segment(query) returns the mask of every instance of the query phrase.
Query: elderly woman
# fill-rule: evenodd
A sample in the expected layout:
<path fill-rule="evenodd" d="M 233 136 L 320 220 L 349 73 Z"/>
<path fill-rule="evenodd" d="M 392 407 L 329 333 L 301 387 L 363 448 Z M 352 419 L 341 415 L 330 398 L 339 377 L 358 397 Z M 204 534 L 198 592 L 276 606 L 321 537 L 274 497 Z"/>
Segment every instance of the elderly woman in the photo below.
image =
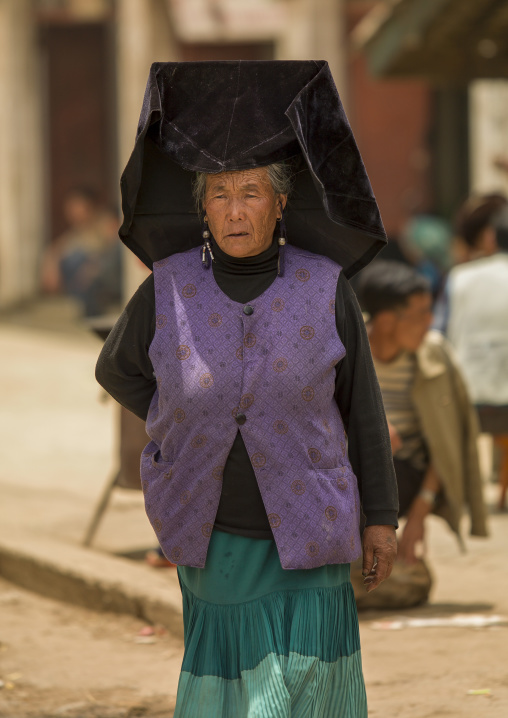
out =
<path fill-rule="evenodd" d="M 314 200 L 308 181 L 312 163 L 300 164 L 288 206 L 291 161 L 266 162 L 250 153 L 244 167 L 228 167 L 221 153 L 222 171 L 199 172 L 193 188 L 203 217 L 202 246 L 182 247 L 173 237 L 156 230 L 156 221 L 182 226 L 183 200 L 153 200 L 156 184 L 147 192 L 149 177 L 159 177 L 157 158 L 173 179 L 203 165 L 187 156 L 180 175 L 167 160 L 169 137 L 178 123 L 178 99 L 188 71 L 198 87 L 203 74 L 220 89 L 235 63 L 205 63 L 185 68 L 179 89 L 177 64 L 156 65 L 146 95 L 159 98 L 171 89 L 174 102 L 153 108 L 147 100 L 136 147 L 123 182 L 125 222 L 120 236 L 141 258 L 154 253 L 154 232 L 162 244 L 153 260 L 153 274 L 138 289 L 106 342 L 97 367 L 97 379 L 118 401 L 144 419 L 151 440 L 141 456 L 141 475 L 147 513 L 166 556 L 178 566 L 184 609 L 185 651 L 175 713 L 176 718 L 366 717 L 367 713 L 355 602 L 349 578 L 349 563 L 363 553 L 367 590 L 372 590 L 389 575 L 394 558 L 397 499 L 388 431 L 360 310 L 340 264 L 328 257 L 332 226 L 317 218 L 316 254 L 293 242 L 293 227 L 301 224 Z M 271 76 L 273 96 L 299 90 L 327 74 L 326 64 L 274 63 Z M 366 262 L 373 251 L 360 241 L 359 255 L 343 253 L 351 267 Z M 232 114 L 226 125 L 226 144 L 238 142 L 241 134 Z M 301 210 L 300 221 L 289 224 L 287 245 L 283 224 L 291 206 Z M 282 135 L 272 113 L 264 129 L 268 137 Z M 288 90 L 285 64 L 301 85 Z M 196 145 L 196 135 L 179 148 L 179 158 Z M 249 63 L 257 74 L 273 63 Z M 337 97 L 328 79 L 326 97 Z M 283 161 L 296 154 L 291 144 Z M 360 537 L 360 519 L 363 510 L 365 529 Z M 241 103 L 237 89 L 233 114 Z"/>

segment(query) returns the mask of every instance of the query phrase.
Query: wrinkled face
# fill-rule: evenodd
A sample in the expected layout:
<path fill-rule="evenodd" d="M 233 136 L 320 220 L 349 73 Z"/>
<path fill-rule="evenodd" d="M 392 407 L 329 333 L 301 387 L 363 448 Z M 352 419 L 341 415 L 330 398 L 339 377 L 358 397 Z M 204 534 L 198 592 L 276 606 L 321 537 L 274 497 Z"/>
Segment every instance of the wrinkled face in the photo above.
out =
<path fill-rule="evenodd" d="M 393 325 L 394 338 L 399 347 L 409 352 L 414 352 L 418 349 L 431 325 L 433 317 L 432 312 L 432 297 L 430 293 L 426 292 L 411 295 L 408 299 L 407 305 L 393 313 L 394 316 Z"/>
<path fill-rule="evenodd" d="M 266 167 L 242 171 L 225 172 L 213 175 L 207 175 L 204 204 L 205 216 L 214 239 L 222 250 L 233 257 L 248 257 L 257 255 L 267 249 L 271 245 L 276 222 L 280 218 L 287 199 L 285 195 L 275 194 L 269 179 Z"/>

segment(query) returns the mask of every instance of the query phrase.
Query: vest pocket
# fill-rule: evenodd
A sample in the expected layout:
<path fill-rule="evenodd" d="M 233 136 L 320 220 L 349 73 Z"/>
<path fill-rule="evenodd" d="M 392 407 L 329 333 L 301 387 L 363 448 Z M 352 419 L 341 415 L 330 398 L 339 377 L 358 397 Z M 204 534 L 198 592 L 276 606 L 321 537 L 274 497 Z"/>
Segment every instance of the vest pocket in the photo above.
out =
<path fill-rule="evenodd" d="M 361 549 L 360 526 L 360 503 L 357 479 L 351 467 L 342 465 L 334 469 L 322 469 L 316 470 L 319 488 L 319 497 L 321 505 L 324 508 L 321 521 L 321 526 L 330 538 L 332 563 L 346 563 L 356 559 L 360 555 Z"/>
<path fill-rule="evenodd" d="M 174 485 L 171 481 L 173 463 L 162 459 L 161 452 L 154 444 L 146 446 L 141 458 L 141 480 L 145 503 L 145 507 L 148 518 L 162 545 L 170 525 L 167 519 L 167 507 L 169 500 L 168 493 L 174 493 Z"/>
<path fill-rule="evenodd" d="M 357 479 L 350 466 L 345 465 L 330 469 L 316 469 L 315 472 L 318 478 L 333 483 L 339 491 L 348 492 L 357 487 Z"/>
<path fill-rule="evenodd" d="M 322 496 L 327 495 L 331 503 L 331 509 L 335 507 L 344 520 L 347 515 L 352 521 L 352 527 L 358 526 L 360 517 L 360 503 L 358 483 L 356 476 L 350 466 L 341 466 L 334 469 L 320 469 L 315 471 L 321 488 Z M 329 513 L 333 513 L 332 509 Z"/>
<path fill-rule="evenodd" d="M 150 453 L 143 453 L 141 459 L 141 473 L 142 477 L 145 481 L 155 480 L 162 478 L 170 481 L 172 472 L 173 462 L 162 459 L 161 450 L 157 449 Z"/>

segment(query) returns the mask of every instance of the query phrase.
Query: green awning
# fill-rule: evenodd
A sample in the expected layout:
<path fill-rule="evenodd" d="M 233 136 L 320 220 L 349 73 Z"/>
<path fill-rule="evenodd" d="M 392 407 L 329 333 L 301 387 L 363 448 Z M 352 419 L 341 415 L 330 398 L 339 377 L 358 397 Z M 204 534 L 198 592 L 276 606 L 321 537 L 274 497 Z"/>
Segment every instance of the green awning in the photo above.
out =
<path fill-rule="evenodd" d="M 508 0 L 384 0 L 365 16 L 353 32 L 353 44 L 364 51 L 367 57 L 369 68 L 373 75 L 387 77 L 420 77 L 436 83 L 466 83 L 475 78 L 508 78 Z"/>

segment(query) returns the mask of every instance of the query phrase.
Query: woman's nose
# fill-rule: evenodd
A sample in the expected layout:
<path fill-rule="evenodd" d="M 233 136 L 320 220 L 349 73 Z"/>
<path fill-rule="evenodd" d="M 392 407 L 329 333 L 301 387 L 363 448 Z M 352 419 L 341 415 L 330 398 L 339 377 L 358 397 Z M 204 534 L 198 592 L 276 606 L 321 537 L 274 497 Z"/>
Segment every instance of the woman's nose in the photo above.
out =
<path fill-rule="evenodd" d="M 245 218 L 243 202 L 239 199 L 234 197 L 229 199 L 227 210 L 227 219 L 231 221 L 236 221 L 241 220 Z"/>

